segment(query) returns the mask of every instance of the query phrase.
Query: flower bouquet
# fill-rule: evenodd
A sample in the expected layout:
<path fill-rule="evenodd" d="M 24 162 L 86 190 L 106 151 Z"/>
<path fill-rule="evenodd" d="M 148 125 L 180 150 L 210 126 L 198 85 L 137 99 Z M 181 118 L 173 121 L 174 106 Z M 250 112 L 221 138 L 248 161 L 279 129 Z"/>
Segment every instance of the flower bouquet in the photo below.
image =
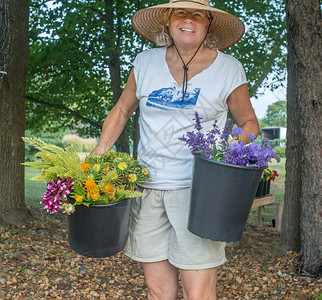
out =
<path fill-rule="evenodd" d="M 196 111 L 194 119 L 195 123 L 194 130 L 185 134 L 179 139 L 187 144 L 194 156 L 194 167 L 191 192 L 191 199 L 188 224 L 188 230 L 197 235 L 208 239 L 227 242 L 236 241 L 240 239 L 246 223 L 263 170 L 272 159 L 280 160 L 265 140 L 258 144 L 254 142 L 255 134 L 250 134 L 246 142 L 240 142 L 239 137 L 242 133 L 242 129 L 238 127 L 233 128 L 233 122 L 229 119 L 224 129 L 220 130 L 216 121 L 211 129 L 202 133 L 201 118 Z M 233 139 L 234 143 L 230 146 L 229 139 Z"/>
<path fill-rule="evenodd" d="M 274 181 L 278 175 L 277 171 L 275 170 L 271 170 L 267 168 L 265 168 L 261 179 L 256 192 L 255 197 L 262 197 L 266 195 L 270 194 L 270 185 L 272 179 Z"/>
<path fill-rule="evenodd" d="M 149 178 L 148 170 L 136 160 L 132 159 L 127 153 L 116 153 L 112 150 L 103 154 L 87 157 L 83 163 L 74 148 L 70 146 L 64 149 L 44 142 L 38 139 L 23 138 L 24 142 L 32 145 L 40 151 L 35 155 L 40 158 L 40 162 L 27 162 L 23 164 L 39 169 L 40 175 L 31 180 L 43 181 L 47 182 L 47 189 L 41 201 L 47 211 L 53 213 L 60 209 L 67 213 L 68 232 L 69 242 L 72 248 L 83 255 L 94 257 L 110 256 L 120 251 L 124 248 L 127 237 L 130 211 L 130 199 L 143 195 L 135 189 Z"/>

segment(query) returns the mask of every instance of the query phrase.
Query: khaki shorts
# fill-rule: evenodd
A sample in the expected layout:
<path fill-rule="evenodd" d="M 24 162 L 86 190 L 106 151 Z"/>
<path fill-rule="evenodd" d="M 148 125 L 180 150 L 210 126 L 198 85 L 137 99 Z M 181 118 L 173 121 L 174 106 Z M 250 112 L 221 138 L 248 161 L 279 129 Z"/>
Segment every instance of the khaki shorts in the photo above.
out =
<path fill-rule="evenodd" d="M 190 188 L 166 191 L 162 190 L 148 189 L 143 189 L 142 193 L 147 195 L 132 200 L 132 212 L 130 222 L 129 236 L 125 250 L 125 254 L 136 261 L 145 262 L 156 262 L 166 260 L 179 269 L 204 269 L 216 267 L 222 264 L 226 261 L 225 254 L 225 243 L 201 238 L 187 231 L 188 212 L 190 193 Z"/>

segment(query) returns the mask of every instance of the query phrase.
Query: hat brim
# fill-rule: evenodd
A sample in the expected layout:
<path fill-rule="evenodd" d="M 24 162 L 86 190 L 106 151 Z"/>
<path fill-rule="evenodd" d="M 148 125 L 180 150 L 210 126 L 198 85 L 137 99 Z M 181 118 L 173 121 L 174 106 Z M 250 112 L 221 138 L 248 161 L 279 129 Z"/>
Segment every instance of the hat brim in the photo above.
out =
<path fill-rule="evenodd" d="M 209 30 L 216 39 L 217 41 L 217 49 L 222 50 L 226 49 L 235 44 L 241 39 L 245 31 L 244 25 L 240 19 L 224 11 L 211 7 L 191 2 L 180 2 L 176 3 L 170 3 L 162 4 L 142 9 L 134 13 L 131 19 L 132 25 L 135 31 L 145 39 L 153 43 L 156 33 L 160 31 L 161 20 L 167 9 L 172 8 L 183 8 L 209 11 L 212 14 L 213 18 L 212 24 Z"/>

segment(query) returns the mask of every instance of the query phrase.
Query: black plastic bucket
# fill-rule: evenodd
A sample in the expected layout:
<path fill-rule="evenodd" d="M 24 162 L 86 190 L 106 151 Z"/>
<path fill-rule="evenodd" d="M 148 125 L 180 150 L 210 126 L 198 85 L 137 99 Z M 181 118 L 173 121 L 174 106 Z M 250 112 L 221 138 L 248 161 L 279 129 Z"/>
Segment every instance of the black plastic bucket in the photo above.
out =
<path fill-rule="evenodd" d="M 198 236 L 216 241 L 231 242 L 240 240 L 242 236 L 261 176 L 264 168 L 260 168 L 239 166 L 213 161 L 195 154 L 195 157 L 190 207 L 188 223 L 188 230 Z"/>
<path fill-rule="evenodd" d="M 257 190 L 255 194 L 255 197 L 260 197 L 258 198 L 265 196 L 266 194 L 266 181 L 263 181 L 261 180 L 258 186 Z"/>
<path fill-rule="evenodd" d="M 124 199 L 117 203 L 93 205 L 87 207 L 83 205 L 75 205 L 75 212 L 67 216 L 68 230 L 68 238 L 71 248 L 80 254 L 90 257 L 97 258 L 112 256 L 124 249 L 127 240 L 129 224 L 129 220 L 131 204 L 131 199 Z"/>
<path fill-rule="evenodd" d="M 255 197 L 262 197 L 267 195 L 270 194 L 270 181 L 263 181 L 261 180 L 259 184 L 256 192 Z"/>

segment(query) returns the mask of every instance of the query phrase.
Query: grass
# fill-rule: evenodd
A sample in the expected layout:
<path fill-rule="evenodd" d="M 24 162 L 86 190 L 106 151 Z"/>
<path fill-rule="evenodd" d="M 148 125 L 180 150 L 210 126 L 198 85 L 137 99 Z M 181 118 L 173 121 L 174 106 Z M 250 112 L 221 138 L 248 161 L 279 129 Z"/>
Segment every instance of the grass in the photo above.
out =
<path fill-rule="evenodd" d="M 274 196 L 275 194 L 276 202 L 284 202 L 284 192 L 285 186 L 284 188 L 285 180 L 285 158 L 282 158 L 280 163 L 276 163 L 275 161 L 269 164 L 269 169 L 277 171 L 279 175 L 275 180 L 271 182 L 271 192 Z"/>
<path fill-rule="evenodd" d="M 40 201 L 42 200 L 41 197 L 44 193 L 46 189 L 46 183 L 37 181 L 31 181 L 30 179 L 40 174 L 39 173 L 36 169 L 35 169 L 31 167 L 25 167 L 25 201 L 27 206 L 37 207 L 41 207 Z"/>

